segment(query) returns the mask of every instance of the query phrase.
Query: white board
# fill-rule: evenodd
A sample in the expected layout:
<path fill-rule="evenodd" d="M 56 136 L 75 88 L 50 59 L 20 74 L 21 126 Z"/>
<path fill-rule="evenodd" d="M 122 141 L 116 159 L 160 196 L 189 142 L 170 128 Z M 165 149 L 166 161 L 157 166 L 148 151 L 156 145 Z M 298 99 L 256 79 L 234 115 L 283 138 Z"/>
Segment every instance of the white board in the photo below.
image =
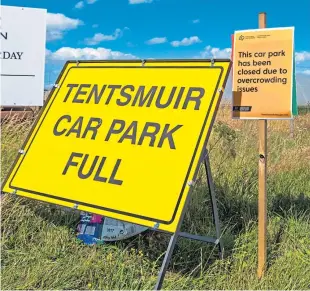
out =
<path fill-rule="evenodd" d="M 43 106 L 44 88 L 45 47 L 46 37 L 46 9 L 26 8 L 22 7 L 6 6 L 0 6 L 1 12 L 0 47 L 1 71 L 1 106 Z"/>

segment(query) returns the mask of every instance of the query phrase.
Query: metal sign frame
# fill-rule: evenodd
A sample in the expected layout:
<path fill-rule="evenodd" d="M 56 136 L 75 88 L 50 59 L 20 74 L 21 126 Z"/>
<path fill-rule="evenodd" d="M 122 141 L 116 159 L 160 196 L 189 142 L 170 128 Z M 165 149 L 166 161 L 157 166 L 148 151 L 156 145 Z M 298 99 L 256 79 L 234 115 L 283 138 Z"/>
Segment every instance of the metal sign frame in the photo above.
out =
<path fill-rule="evenodd" d="M 200 153 L 196 153 L 200 155 L 199 160 L 194 171 L 193 179 L 178 220 L 176 230 L 173 232 L 169 232 L 157 229 L 156 224 L 155 224 L 153 229 L 161 232 L 165 232 L 172 234 L 159 274 L 155 289 L 157 290 L 161 289 L 162 284 L 175 246 L 179 237 L 187 238 L 217 245 L 219 248 L 220 257 L 222 257 L 223 251 L 222 243 L 220 238 L 221 234 L 219 219 L 213 182 L 211 172 L 209 157 L 206 148 L 216 116 L 224 91 L 232 64 L 231 59 L 220 59 L 216 60 L 212 59 L 172 59 L 168 60 L 164 59 L 159 59 L 155 60 L 110 60 L 96 61 L 98 60 L 90 61 L 69 61 L 66 63 L 77 63 L 75 64 L 84 63 L 100 62 L 105 63 L 126 63 L 144 66 L 146 62 L 151 63 L 165 62 L 173 64 L 174 63 L 186 62 L 187 63 L 192 62 L 193 64 L 197 63 L 210 62 L 212 67 L 215 66 L 216 61 L 229 63 L 226 75 L 222 83 L 222 87 L 217 89 L 219 93 L 218 99 L 215 105 L 215 109 L 206 136 L 202 142 L 204 150 Z M 203 163 L 206 171 L 212 206 L 213 217 L 216 229 L 216 238 L 212 237 L 196 235 L 180 231 L 186 210 L 187 210 L 199 169 Z M 38 123 L 44 111 L 44 107 L 45 107 L 57 88 L 59 82 L 62 77 L 60 73 L 55 85 L 51 91 L 46 102 L 33 126 L 25 140 L 9 172 L 1 187 L 3 192 L 3 187 L 7 182 L 17 162 L 24 153 L 23 149 L 27 143 Z M 79 204 L 75 204 L 73 208 L 77 209 Z M 16 190 L 14 190 L 12 194 L 16 194 Z M 210 106 L 211 109 L 212 104 Z"/>
<path fill-rule="evenodd" d="M 216 113 L 229 73 L 231 66 L 231 61 L 228 59 L 210 60 L 206 59 L 182 60 L 175 59 L 169 60 L 162 60 L 130 60 L 124 61 L 120 60 L 114 61 L 68 61 L 65 66 L 47 100 L 30 132 L 27 137 L 25 142 L 20 150 L 16 160 L 7 177 L 10 181 L 5 181 L 5 187 L 7 192 L 19 194 L 19 189 L 22 193 L 20 194 L 33 199 L 44 200 L 51 203 L 59 204 L 63 206 L 70 207 L 84 211 L 96 213 L 96 209 L 98 209 L 98 214 L 109 216 L 106 209 L 102 209 L 102 206 L 94 207 L 90 204 L 83 203 L 83 201 L 74 200 L 70 197 L 64 197 L 61 199 L 47 193 L 30 192 L 30 191 L 6 185 L 11 181 L 15 171 L 19 166 L 25 155 L 26 151 L 31 143 L 39 125 L 54 99 L 56 93 L 62 81 L 64 74 L 72 65 L 73 68 L 86 66 L 90 63 L 96 63 L 99 67 L 102 62 L 107 66 L 120 66 L 117 64 L 123 64 L 122 67 L 143 67 L 148 68 L 148 66 L 155 67 L 173 67 L 182 69 L 186 67 L 190 68 L 195 67 L 208 68 L 213 67 L 218 70 L 225 71 L 226 75 L 222 76 L 221 80 L 215 83 L 216 91 L 216 95 L 210 91 L 211 102 L 205 114 L 210 117 L 203 122 L 208 123 L 208 127 L 204 129 L 204 134 L 199 137 L 200 140 L 199 151 L 196 150 L 195 161 L 191 169 L 189 180 L 185 181 L 186 193 L 182 199 L 182 208 L 179 204 L 177 217 L 170 221 L 161 221 L 157 219 L 146 219 L 142 217 L 134 217 L 134 215 L 127 215 L 131 217 L 129 222 L 142 225 L 147 222 L 146 226 L 159 229 L 166 232 L 171 233 L 175 231 L 179 218 L 185 203 L 186 197 L 191 187 L 190 187 L 197 173 L 198 167 L 202 161 L 202 156 L 201 149 L 205 148 L 209 137 Z M 116 210 L 117 216 L 112 217 L 126 222 L 126 216 Z M 212 109 L 212 116 L 208 115 Z M 225 63 L 225 69 L 221 64 Z M 67 67 L 69 63 L 70 67 Z"/>

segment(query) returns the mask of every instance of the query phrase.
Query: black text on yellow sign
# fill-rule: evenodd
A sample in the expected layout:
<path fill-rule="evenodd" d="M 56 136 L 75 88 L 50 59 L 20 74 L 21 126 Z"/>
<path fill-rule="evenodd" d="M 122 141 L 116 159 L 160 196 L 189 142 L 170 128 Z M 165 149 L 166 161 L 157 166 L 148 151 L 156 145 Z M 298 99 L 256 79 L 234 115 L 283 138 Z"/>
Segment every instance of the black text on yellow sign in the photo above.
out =
<path fill-rule="evenodd" d="M 143 66 L 137 64 L 130 66 L 113 65 L 98 63 L 67 64 L 59 81 L 59 85 L 49 99 L 23 149 L 25 153 L 19 157 L 4 186 L 4 192 L 16 192 L 21 195 L 70 207 L 77 204 L 79 209 L 151 227 L 158 223 L 159 229 L 174 232 L 189 189 L 189 182 L 193 180 L 217 104 L 230 66 L 230 61 L 219 61 L 213 66 L 207 62 L 165 63 L 153 62 Z"/>

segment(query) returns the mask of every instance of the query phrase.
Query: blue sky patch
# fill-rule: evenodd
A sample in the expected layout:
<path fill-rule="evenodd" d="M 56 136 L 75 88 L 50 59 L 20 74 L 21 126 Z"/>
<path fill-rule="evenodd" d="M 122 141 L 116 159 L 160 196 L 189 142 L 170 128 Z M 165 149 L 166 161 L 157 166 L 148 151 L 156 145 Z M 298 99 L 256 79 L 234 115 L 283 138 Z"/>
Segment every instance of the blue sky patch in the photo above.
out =
<path fill-rule="evenodd" d="M 69 59 L 121 59 L 144 58 L 229 58 L 231 51 L 231 35 L 235 30 L 252 29 L 258 28 L 258 12 L 267 12 L 267 27 L 280 27 L 295 26 L 296 73 L 298 102 L 304 104 L 310 101 L 310 0 L 285 1 L 281 0 L 262 0 L 258 1 L 242 0 L 235 1 L 177 0 L 44 0 L 2 0 L 2 5 L 6 5 L 44 8 L 48 9 L 47 28 L 46 61 L 45 83 L 47 87 L 55 81 L 65 61 Z"/>

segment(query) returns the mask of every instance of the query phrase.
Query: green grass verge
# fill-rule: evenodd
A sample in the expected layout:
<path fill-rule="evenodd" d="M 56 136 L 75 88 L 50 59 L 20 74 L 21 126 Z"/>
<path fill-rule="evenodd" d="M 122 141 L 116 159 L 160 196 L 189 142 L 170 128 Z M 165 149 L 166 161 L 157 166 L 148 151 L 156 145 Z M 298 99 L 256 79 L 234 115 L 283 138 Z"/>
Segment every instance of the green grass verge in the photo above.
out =
<path fill-rule="evenodd" d="M 215 183 L 225 251 L 223 260 L 218 260 L 217 248 L 211 245 L 180 239 L 173 256 L 164 284 L 164 289 L 280 289 L 284 290 L 310 289 L 310 115 L 306 114 L 295 119 L 296 129 L 294 138 L 289 138 L 289 123 L 278 124 L 270 122 L 268 146 L 268 268 L 262 280 L 258 280 L 256 275 L 257 259 L 257 169 L 258 159 L 257 124 L 254 120 L 232 123 L 219 116 L 213 131 L 209 145 L 211 164 Z M 7 195 L 1 200 L 1 290 L 50 289 L 83 289 L 150 289 L 154 287 L 159 269 L 169 238 L 168 236 L 150 231 L 123 242 L 105 244 L 92 247 L 84 245 L 77 240 L 74 232 L 78 219 L 78 213 L 68 212 L 54 206 L 28 199 L 18 198 Z M 209 197 L 204 174 L 201 168 L 198 181 L 182 229 L 193 233 L 214 235 Z M 1 179 L 6 175 L 29 128 L 32 121 L 2 124 L 2 132 Z"/>

